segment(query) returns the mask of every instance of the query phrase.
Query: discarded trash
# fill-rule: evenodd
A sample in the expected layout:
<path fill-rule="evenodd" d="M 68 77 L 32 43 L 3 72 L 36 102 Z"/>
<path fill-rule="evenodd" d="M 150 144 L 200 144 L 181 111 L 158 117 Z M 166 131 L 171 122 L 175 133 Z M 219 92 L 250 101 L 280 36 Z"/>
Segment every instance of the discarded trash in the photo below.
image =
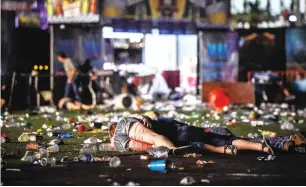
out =
<path fill-rule="evenodd" d="M 52 132 L 48 132 L 47 135 L 48 137 L 52 137 L 54 134 Z"/>
<path fill-rule="evenodd" d="M 103 156 L 105 157 L 95 157 L 92 159 L 96 162 L 109 161 L 110 161 L 112 157 L 108 156 Z"/>
<path fill-rule="evenodd" d="M 26 145 L 26 149 L 29 150 L 38 150 L 41 146 L 39 144 L 35 143 L 29 143 Z"/>
<path fill-rule="evenodd" d="M 274 155 L 270 155 L 272 154 L 269 155 L 265 157 L 258 157 L 257 160 L 262 161 L 271 161 L 275 160 L 276 156 Z"/>
<path fill-rule="evenodd" d="M 44 158 L 48 158 L 49 156 L 49 154 L 47 150 L 45 149 L 40 149 L 39 151 L 34 154 L 35 159 L 39 159 L 37 160 Z"/>
<path fill-rule="evenodd" d="M 25 154 L 21 159 L 21 161 L 26 162 L 33 162 L 34 158 L 33 156 L 29 155 L 30 151 L 26 151 Z"/>
<path fill-rule="evenodd" d="M 18 137 L 18 141 L 21 142 L 28 142 L 29 140 L 30 139 L 28 134 L 24 133 L 23 133 Z"/>
<path fill-rule="evenodd" d="M 148 165 L 148 168 L 152 171 L 163 173 L 167 173 L 169 171 L 175 171 L 177 170 L 181 171 L 185 169 L 183 168 L 177 168 L 174 163 L 169 160 L 155 160 L 151 161 Z"/>
<path fill-rule="evenodd" d="M 21 171 L 21 169 L 10 168 L 6 168 L 6 171 Z"/>
<path fill-rule="evenodd" d="M 93 156 L 88 154 L 84 154 L 80 155 L 78 158 L 77 156 L 78 161 L 85 162 L 92 162 L 93 160 Z"/>
<path fill-rule="evenodd" d="M 169 148 L 162 146 L 158 147 L 152 147 L 148 148 L 147 152 L 153 157 L 155 158 L 166 159 L 168 158 L 169 150 Z"/>
<path fill-rule="evenodd" d="M 52 140 L 47 144 L 51 145 L 55 145 L 55 144 L 59 145 L 63 143 L 63 139 L 54 139 Z"/>
<path fill-rule="evenodd" d="M 71 133 L 57 133 L 57 136 L 61 138 L 72 138 L 73 136 L 73 134 Z"/>
<path fill-rule="evenodd" d="M 80 124 L 80 125 L 77 126 L 77 130 L 81 132 L 87 131 L 86 130 L 85 126 Z"/>
<path fill-rule="evenodd" d="M 201 179 L 201 183 L 208 183 L 209 185 L 210 181 L 211 180 L 206 179 Z"/>
<path fill-rule="evenodd" d="M 139 183 L 129 182 L 125 185 L 128 186 L 139 186 Z"/>
<path fill-rule="evenodd" d="M 55 153 L 59 152 L 59 146 L 56 144 L 53 145 L 48 147 L 47 150 L 49 153 Z"/>
<path fill-rule="evenodd" d="M 70 124 L 64 123 L 66 124 L 61 125 L 61 128 L 64 130 L 69 130 L 71 128 Z"/>
<path fill-rule="evenodd" d="M 103 143 L 99 145 L 99 150 L 102 151 L 110 151 L 111 149 L 111 143 Z"/>
<path fill-rule="evenodd" d="M 120 158 L 119 158 L 115 156 L 110 159 L 109 166 L 113 168 L 119 167 L 121 165 L 121 161 Z"/>
<path fill-rule="evenodd" d="M 46 158 L 41 158 L 43 159 L 39 160 L 40 165 L 43 166 L 47 166 L 48 164 L 48 159 Z"/>
<path fill-rule="evenodd" d="M 52 168 L 53 167 L 56 165 L 56 158 L 55 157 L 51 157 L 49 160 L 49 162 Z"/>
<path fill-rule="evenodd" d="M 112 185 L 113 186 L 122 186 L 117 182 L 113 182 Z"/>
<path fill-rule="evenodd" d="M 192 185 L 196 183 L 195 179 L 193 177 L 187 176 L 188 177 L 184 177 L 180 182 L 181 185 Z"/>
<path fill-rule="evenodd" d="M 29 140 L 33 142 L 35 142 L 39 140 L 39 141 L 43 140 L 43 136 L 35 135 L 29 135 Z"/>
<path fill-rule="evenodd" d="M 93 144 L 100 143 L 103 141 L 95 137 L 91 137 L 91 138 L 85 140 L 84 143 L 87 144 Z"/>
<path fill-rule="evenodd" d="M 216 163 L 215 162 L 211 160 L 209 161 L 199 160 L 195 163 L 198 165 L 212 164 Z"/>
<path fill-rule="evenodd" d="M 83 148 L 81 148 L 80 153 L 85 154 L 90 154 L 91 155 L 96 153 L 97 151 L 97 146 L 95 145 L 89 145 L 91 144 L 87 145 L 85 144 Z"/>
<path fill-rule="evenodd" d="M 294 125 L 293 124 L 289 122 L 286 122 L 282 124 L 281 127 L 282 130 L 293 130 L 294 129 Z"/>
<path fill-rule="evenodd" d="M 190 153 L 191 154 L 187 154 L 183 155 L 183 157 L 190 158 L 196 158 L 202 156 L 202 154 Z"/>
<path fill-rule="evenodd" d="M 150 160 L 150 157 L 146 155 L 141 155 L 140 158 L 140 160 Z"/>
<path fill-rule="evenodd" d="M 10 142 L 10 138 L 9 137 L 8 138 L 6 134 L 2 134 L 1 137 L 1 143 L 5 143 Z"/>

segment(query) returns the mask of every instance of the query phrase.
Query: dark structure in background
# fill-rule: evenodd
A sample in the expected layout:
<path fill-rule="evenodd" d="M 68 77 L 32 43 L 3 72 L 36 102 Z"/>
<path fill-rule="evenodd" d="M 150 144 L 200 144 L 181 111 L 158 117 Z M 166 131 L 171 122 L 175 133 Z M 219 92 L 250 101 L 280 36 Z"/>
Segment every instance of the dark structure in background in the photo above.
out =
<path fill-rule="evenodd" d="M 13 72 L 20 74 L 28 74 L 26 75 L 19 75 L 15 77 L 15 83 L 13 93 L 5 94 L 12 97 L 11 109 L 21 109 L 32 108 L 36 102 L 34 93 L 33 78 L 31 79 L 27 76 L 30 75 L 34 65 L 50 65 L 50 39 L 48 31 L 44 31 L 39 28 L 15 28 L 15 12 L 5 11 L 1 11 L 2 18 L 1 19 L 1 51 L 1 63 L 2 75 L 5 79 L 3 84 L 7 84 L 7 93 L 11 88 L 11 83 Z M 49 78 L 40 78 L 40 89 L 49 89 Z M 49 75 L 49 71 L 44 71 L 44 73 Z M 7 98 L 7 104 L 9 99 Z"/>
<path fill-rule="evenodd" d="M 286 30 L 283 28 L 278 28 L 276 29 L 259 29 L 241 30 L 237 30 L 239 34 L 240 38 L 239 45 L 239 64 L 238 81 L 247 81 L 247 71 L 282 71 L 286 70 L 286 64 L 285 41 L 285 34 Z"/>

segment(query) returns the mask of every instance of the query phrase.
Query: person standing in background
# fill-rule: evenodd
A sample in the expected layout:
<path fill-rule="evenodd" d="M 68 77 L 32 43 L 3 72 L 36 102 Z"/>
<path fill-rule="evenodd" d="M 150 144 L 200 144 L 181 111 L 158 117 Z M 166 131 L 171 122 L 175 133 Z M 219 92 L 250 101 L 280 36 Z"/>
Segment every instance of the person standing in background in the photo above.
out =
<path fill-rule="evenodd" d="M 63 63 L 64 68 L 66 73 L 67 79 L 65 90 L 64 98 L 65 97 L 69 97 L 70 88 L 72 87 L 73 89 L 74 94 L 76 102 L 77 101 L 81 101 L 80 95 L 79 95 L 76 83 L 75 82 L 78 75 L 77 69 L 75 67 L 71 59 L 67 57 L 65 53 L 63 52 L 61 52 L 57 57 L 58 61 L 62 63 Z"/>

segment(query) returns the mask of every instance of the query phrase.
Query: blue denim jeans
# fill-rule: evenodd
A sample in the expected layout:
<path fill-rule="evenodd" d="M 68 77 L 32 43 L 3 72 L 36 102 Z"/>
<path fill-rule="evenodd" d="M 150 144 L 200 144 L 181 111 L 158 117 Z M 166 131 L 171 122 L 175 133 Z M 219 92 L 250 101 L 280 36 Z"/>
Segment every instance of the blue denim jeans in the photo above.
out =
<path fill-rule="evenodd" d="M 81 99 L 78 91 L 77 86 L 75 82 L 77 78 L 77 76 L 76 74 L 70 83 L 66 83 L 65 92 L 64 97 L 69 97 L 69 93 L 71 88 L 72 87 L 74 94 L 74 96 L 77 101 L 81 101 Z"/>

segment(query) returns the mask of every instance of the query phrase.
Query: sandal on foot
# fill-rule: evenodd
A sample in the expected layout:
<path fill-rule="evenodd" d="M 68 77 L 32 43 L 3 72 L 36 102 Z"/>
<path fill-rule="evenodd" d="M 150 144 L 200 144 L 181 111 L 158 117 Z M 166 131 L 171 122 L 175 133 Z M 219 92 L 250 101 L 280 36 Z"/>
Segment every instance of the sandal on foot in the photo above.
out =
<path fill-rule="evenodd" d="M 227 149 L 230 149 L 231 153 L 231 155 L 237 155 L 238 150 L 236 146 L 232 145 L 225 145 L 224 148 L 224 154 L 227 154 Z"/>
<path fill-rule="evenodd" d="M 274 152 L 272 148 L 269 144 L 264 136 L 263 135 L 262 144 L 262 150 L 264 153 L 264 149 L 267 148 L 268 148 L 268 152 L 270 155 L 274 155 Z"/>

